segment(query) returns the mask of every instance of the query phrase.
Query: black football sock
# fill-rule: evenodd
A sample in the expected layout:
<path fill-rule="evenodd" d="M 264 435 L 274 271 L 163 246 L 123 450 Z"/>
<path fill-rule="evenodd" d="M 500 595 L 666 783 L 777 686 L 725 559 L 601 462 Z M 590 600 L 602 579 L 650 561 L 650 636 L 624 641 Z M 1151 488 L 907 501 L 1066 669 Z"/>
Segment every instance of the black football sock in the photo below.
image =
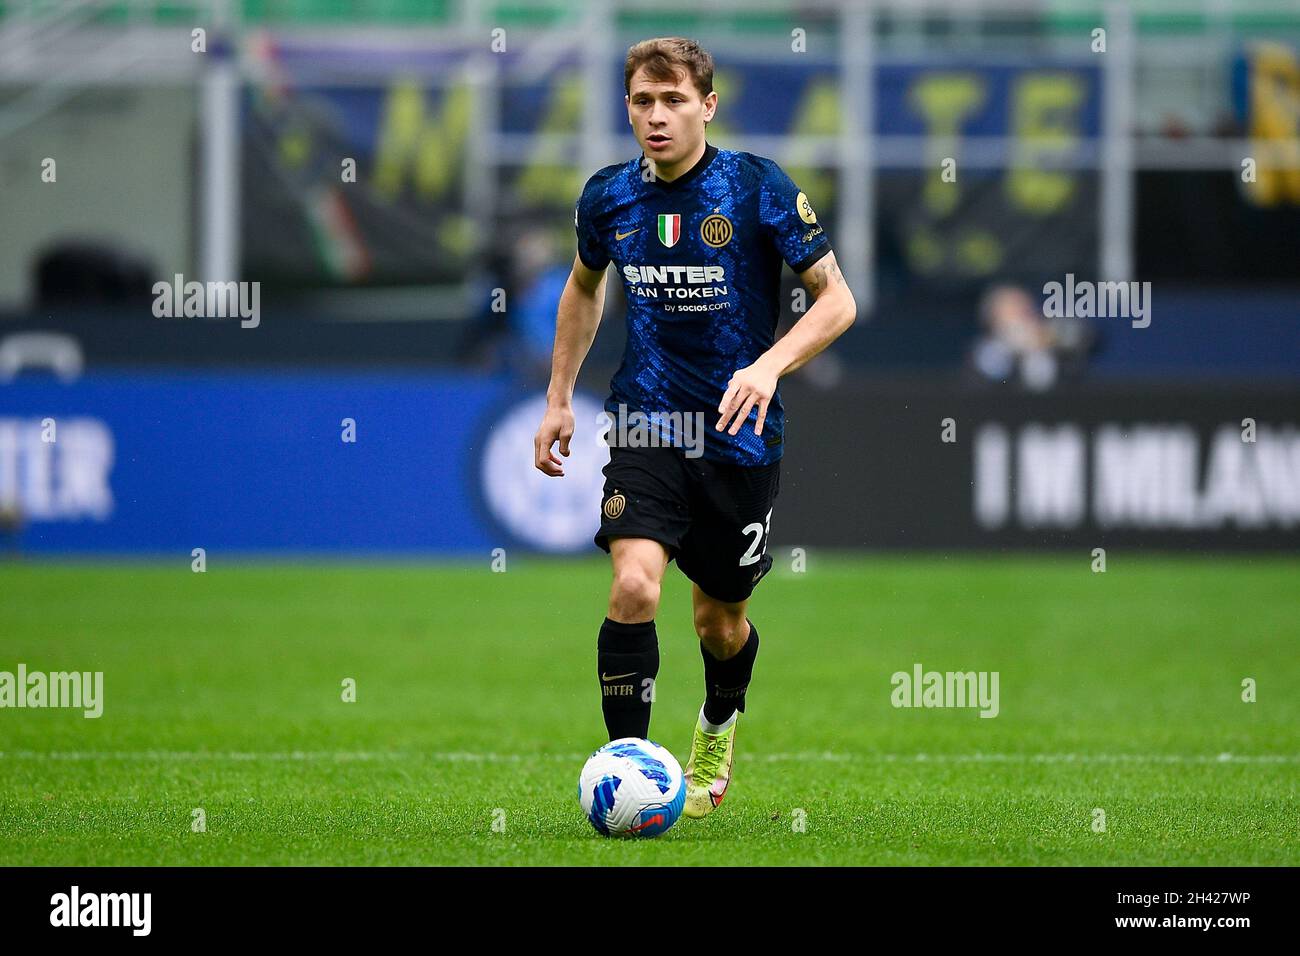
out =
<path fill-rule="evenodd" d="M 601 627 L 598 642 L 598 676 L 601 688 L 603 717 L 611 740 L 627 737 L 648 737 L 654 683 L 659 667 L 659 651 L 654 621 L 639 623 L 619 623 L 606 618 Z"/>
<path fill-rule="evenodd" d="M 704 661 L 706 697 L 703 709 L 705 719 L 712 724 L 721 724 L 728 720 L 735 711 L 745 712 L 745 694 L 751 678 L 754 663 L 759 647 L 759 634 L 750 621 L 750 632 L 746 643 L 736 655 L 725 660 L 716 659 L 701 642 L 701 651 Z"/>

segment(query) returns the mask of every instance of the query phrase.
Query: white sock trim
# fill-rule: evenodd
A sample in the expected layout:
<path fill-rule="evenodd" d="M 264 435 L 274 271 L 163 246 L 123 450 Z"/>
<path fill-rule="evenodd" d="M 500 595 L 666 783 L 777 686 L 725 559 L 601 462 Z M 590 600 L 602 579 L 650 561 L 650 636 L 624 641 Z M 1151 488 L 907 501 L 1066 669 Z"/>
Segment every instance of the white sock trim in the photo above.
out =
<path fill-rule="evenodd" d="M 730 728 L 736 721 L 738 717 L 738 711 L 734 710 L 729 718 L 721 724 L 713 724 L 708 721 L 704 713 L 704 707 L 702 705 L 699 717 L 701 727 L 705 733 L 712 735 L 716 735 L 724 732 Z"/>

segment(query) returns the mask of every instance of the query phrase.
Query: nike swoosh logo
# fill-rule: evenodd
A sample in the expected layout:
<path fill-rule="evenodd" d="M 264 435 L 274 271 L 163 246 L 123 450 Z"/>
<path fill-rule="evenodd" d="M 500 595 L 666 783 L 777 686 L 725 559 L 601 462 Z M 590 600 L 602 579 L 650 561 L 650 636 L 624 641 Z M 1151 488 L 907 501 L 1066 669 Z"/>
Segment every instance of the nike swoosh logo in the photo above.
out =
<path fill-rule="evenodd" d="M 602 672 L 601 679 L 606 682 L 615 680 L 627 677 L 632 676 L 637 672 L 629 672 L 625 674 L 615 675 L 607 675 Z"/>
<path fill-rule="evenodd" d="M 616 231 L 615 236 L 616 241 L 622 240 L 638 231 L 641 227 L 636 228 L 625 233 Z"/>

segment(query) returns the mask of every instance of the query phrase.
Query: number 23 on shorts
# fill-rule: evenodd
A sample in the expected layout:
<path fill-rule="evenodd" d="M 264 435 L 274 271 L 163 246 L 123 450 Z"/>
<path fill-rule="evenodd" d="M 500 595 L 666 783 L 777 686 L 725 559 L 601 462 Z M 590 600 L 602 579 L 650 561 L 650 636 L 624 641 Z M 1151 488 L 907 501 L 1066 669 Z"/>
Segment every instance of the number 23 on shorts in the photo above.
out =
<path fill-rule="evenodd" d="M 739 566 L 745 566 L 753 564 L 759 561 L 766 551 L 767 541 L 770 528 L 770 521 L 773 509 L 769 509 L 764 523 L 754 522 L 747 525 L 741 531 L 742 535 L 755 535 L 753 540 L 739 561 Z M 760 542 L 762 543 L 762 551 L 758 550 Z"/>

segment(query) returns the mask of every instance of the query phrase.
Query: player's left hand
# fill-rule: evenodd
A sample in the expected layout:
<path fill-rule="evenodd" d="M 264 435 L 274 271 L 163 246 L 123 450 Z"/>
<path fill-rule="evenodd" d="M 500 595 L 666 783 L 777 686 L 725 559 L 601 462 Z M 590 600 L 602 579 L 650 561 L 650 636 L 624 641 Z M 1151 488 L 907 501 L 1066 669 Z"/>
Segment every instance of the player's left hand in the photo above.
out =
<path fill-rule="evenodd" d="M 754 431 L 755 435 L 761 435 L 769 404 L 776 391 L 779 374 L 760 359 L 751 365 L 735 372 L 729 382 L 727 390 L 718 408 L 721 416 L 715 428 L 720 431 L 726 427 L 726 423 L 734 418 L 728 433 L 735 436 L 747 418 L 750 410 L 757 406 L 757 415 Z"/>

